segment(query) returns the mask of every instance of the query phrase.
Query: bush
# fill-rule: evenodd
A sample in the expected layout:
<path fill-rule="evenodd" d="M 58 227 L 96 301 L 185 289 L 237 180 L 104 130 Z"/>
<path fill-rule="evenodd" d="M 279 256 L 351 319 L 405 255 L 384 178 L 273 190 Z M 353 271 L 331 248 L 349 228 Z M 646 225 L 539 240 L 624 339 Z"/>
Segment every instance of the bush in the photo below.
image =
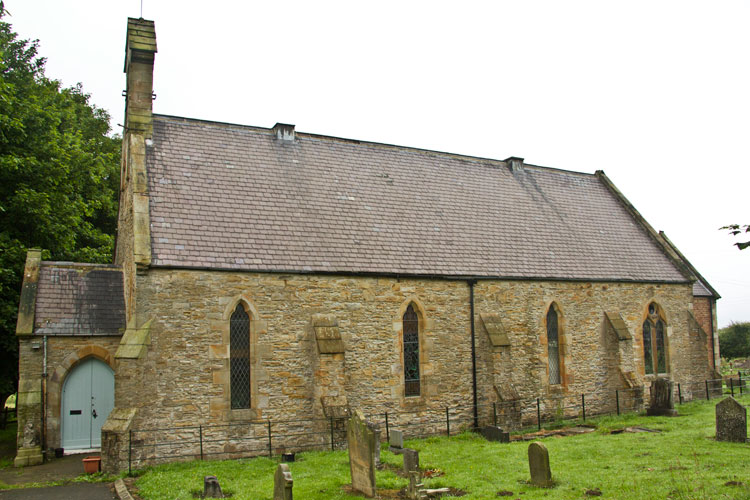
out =
<path fill-rule="evenodd" d="M 720 354 L 728 359 L 743 357 L 750 357 L 750 322 L 732 323 L 727 327 L 719 330 Z"/>

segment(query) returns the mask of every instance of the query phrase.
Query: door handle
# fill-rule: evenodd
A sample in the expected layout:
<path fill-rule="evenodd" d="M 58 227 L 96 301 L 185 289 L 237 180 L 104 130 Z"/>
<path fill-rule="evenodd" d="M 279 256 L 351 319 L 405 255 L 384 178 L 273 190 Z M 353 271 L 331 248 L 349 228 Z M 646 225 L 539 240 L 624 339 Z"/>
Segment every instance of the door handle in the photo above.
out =
<path fill-rule="evenodd" d="M 94 410 L 93 408 L 92 413 L 93 418 L 97 418 L 97 413 L 95 409 Z"/>

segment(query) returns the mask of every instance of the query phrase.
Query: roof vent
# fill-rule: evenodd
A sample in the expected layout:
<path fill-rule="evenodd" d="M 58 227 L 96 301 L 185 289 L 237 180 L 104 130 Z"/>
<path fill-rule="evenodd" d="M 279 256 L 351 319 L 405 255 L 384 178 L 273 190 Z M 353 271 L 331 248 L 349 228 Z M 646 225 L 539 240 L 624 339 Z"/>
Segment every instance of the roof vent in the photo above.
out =
<path fill-rule="evenodd" d="M 504 160 L 508 165 L 513 173 L 523 172 L 524 159 L 519 157 L 510 157 Z"/>
<path fill-rule="evenodd" d="M 295 125 L 278 123 L 272 128 L 275 134 L 277 140 L 284 142 L 295 142 Z"/>

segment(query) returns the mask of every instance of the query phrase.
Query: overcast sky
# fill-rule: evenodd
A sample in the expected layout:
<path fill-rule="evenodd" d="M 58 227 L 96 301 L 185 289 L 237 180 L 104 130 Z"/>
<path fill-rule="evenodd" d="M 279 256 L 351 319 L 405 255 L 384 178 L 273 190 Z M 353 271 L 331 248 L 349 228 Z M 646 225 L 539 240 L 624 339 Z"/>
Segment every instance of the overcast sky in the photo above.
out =
<path fill-rule="evenodd" d="M 501 159 L 518 155 L 531 164 L 591 173 L 601 168 L 657 230 L 663 230 L 722 296 L 718 307 L 719 325 L 750 320 L 750 249 L 740 252 L 720 226 L 731 223 L 749 223 L 750 139 L 750 2 L 726 0 L 694 1 L 574 1 L 400 2 L 312 1 L 247 2 L 143 0 L 143 17 L 155 21 L 158 45 L 154 75 L 157 113 L 268 127 L 280 122 L 295 124 L 299 131 Z M 22 37 L 40 40 L 40 53 L 48 58 L 47 75 L 69 86 L 81 81 L 95 104 L 111 112 L 113 126 L 123 123 L 125 18 L 141 16 L 141 0 L 6 0 L 7 19 Z"/>

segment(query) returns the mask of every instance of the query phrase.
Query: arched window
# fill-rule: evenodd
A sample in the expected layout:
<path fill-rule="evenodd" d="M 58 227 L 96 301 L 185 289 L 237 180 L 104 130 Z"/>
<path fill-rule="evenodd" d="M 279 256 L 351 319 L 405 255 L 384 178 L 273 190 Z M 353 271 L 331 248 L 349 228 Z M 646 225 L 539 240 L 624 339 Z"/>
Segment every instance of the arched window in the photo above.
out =
<path fill-rule="evenodd" d="M 554 385 L 561 383 L 559 336 L 559 328 L 558 315 L 553 305 L 551 305 L 548 310 L 546 323 L 547 327 L 548 370 L 549 374 L 549 384 Z"/>
<path fill-rule="evenodd" d="M 417 314 L 414 309 L 413 304 L 410 304 L 406 310 L 403 317 L 403 350 L 404 368 L 405 396 L 416 396 L 420 395 L 420 368 L 419 364 L 420 360 L 419 351 L 419 319 Z"/>
<path fill-rule="evenodd" d="M 238 304 L 230 318 L 230 379 L 231 409 L 237 409 L 250 408 L 250 344 L 249 317 L 242 304 Z"/>
<path fill-rule="evenodd" d="M 666 347 L 665 340 L 665 321 L 660 317 L 658 306 L 653 303 L 649 305 L 648 315 L 643 324 L 644 369 L 646 374 L 652 374 L 667 373 Z"/>

